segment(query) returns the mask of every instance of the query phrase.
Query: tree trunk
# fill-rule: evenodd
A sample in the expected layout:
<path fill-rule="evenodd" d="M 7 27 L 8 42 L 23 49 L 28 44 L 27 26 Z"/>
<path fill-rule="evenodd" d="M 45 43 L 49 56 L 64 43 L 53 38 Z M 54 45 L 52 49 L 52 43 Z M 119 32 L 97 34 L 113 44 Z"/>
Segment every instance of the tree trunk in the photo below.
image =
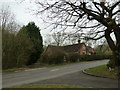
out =
<path fill-rule="evenodd" d="M 107 28 L 105 32 L 105 37 L 111 50 L 112 50 L 113 55 L 108 64 L 108 67 L 111 67 L 113 70 L 114 68 L 114 70 L 118 76 L 119 79 L 120 77 L 120 37 L 119 39 L 120 35 L 120 31 L 119 28 L 115 29 L 117 28 L 111 29 L 112 28 Z M 115 35 L 116 41 L 116 45 L 115 43 L 112 39 L 110 35 L 110 34 L 113 29 Z"/>

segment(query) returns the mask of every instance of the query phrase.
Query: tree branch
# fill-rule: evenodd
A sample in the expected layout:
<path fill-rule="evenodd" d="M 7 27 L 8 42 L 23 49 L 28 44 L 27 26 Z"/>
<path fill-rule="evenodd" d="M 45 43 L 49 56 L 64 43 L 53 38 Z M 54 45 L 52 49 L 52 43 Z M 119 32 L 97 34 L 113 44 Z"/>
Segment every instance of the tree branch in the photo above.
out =
<path fill-rule="evenodd" d="M 101 36 L 97 38 L 93 37 L 84 37 L 87 38 L 87 40 L 98 40 L 106 36 L 104 35 Z"/>
<path fill-rule="evenodd" d="M 113 10 L 120 2 L 119 0 L 118 2 L 113 5 L 110 10 L 113 11 Z"/>
<path fill-rule="evenodd" d="M 120 12 L 120 10 L 118 10 L 111 15 L 113 16 Z"/>
<path fill-rule="evenodd" d="M 101 14 L 101 11 L 98 7 L 97 5 L 101 6 L 100 5 L 100 4 L 96 2 L 93 2 L 94 5 Z"/>
<path fill-rule="evenodd" d="M 111 10 L 107 9 L 109 8 L 105 6 L 105 2 L 101 2 L 100 5 L 104 12 L 105 9 L 107 13 L 108 12 Z"/>

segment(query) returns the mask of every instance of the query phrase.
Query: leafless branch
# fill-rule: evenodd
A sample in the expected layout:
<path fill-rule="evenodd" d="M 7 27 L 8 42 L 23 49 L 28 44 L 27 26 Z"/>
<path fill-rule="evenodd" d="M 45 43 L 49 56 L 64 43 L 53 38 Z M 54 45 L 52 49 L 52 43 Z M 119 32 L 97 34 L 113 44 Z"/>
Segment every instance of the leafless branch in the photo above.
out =
<path fill-rule="evenodd" d="M 113 10 L 116 6 L 120 4 L 120 1 L 116 2 L 113 6 L 112 4 L 111 11 L 113 11 Z"/>

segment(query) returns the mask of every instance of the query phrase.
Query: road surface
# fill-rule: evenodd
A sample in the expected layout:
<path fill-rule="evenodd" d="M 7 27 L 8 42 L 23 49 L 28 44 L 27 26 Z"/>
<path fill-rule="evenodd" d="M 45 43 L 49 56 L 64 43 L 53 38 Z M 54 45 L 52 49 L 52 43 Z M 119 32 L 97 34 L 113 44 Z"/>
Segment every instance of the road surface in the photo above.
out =
<path fill-rule="evenodd" d="M 118 80 L 107 78 L 97 77 L 85 74 L 81 71 L 79 71 L 74 73 L 63 75 L 65 76 L 61 76 L 54 78 L 48 79 L 36 82 L 28 84 L 28 85 L 39 84 L 62 84 L 73 85 L 83 87 L 90 88 L 88 87 L 95 88 L 118 88 Z M 101 90 L 105 90 L 107 89 L 103 89 Z M 112 89 L 115 90 L 117 89 Z"/>
<path fill-rule="evenodd" d="M 69 74 L 67 75 L 74 73 L 88 68 L 93 67 L 100 65 L 105 64 L 109 61 L 107 60 L 99 60 L 97 61 L 93 61 L 83 62 L 76 64 L 72 64 L 61 66 L 54 67 L 44 68 L 31 69 L 29 70 L 19 71 L 8 73 L 3 73 L 2 76 L 2 84 L 3 88 L 10 87 L 18 85 L 22 85 L 36 82 L 49 79 L 55 78 L 66 75 Z"/>

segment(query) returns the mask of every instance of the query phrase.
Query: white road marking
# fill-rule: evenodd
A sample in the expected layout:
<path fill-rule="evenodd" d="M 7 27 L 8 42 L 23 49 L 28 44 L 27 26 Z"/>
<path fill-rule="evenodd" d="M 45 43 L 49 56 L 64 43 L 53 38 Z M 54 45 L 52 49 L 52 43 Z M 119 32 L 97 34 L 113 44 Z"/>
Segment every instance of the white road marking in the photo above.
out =
<path fill-rule="evenodd" d="M 54 69 L 49 71 L 52 71 L 50 72 L 61 70 L 59 69 Z"/>

